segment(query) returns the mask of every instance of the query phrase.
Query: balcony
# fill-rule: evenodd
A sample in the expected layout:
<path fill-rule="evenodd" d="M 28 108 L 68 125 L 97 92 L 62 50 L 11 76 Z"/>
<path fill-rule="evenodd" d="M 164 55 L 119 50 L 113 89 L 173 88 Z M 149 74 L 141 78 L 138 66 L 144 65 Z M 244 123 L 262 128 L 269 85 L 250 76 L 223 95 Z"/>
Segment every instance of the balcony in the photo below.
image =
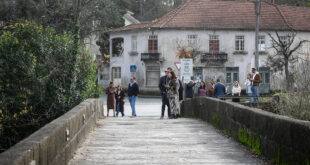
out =
<path fill-rule="evenodd" d="M 141 60 L 144 61 L 159 61 L 160 59 L 160 53 L 141 53 Z"/>
<path fill-rule="evenodd" d="M 224 62 L 228 61 L 228 57 L 227 53 L 221 52 L 217 53 L 203 53 L 201 57 L 201 61 L 204 62 Z"/>

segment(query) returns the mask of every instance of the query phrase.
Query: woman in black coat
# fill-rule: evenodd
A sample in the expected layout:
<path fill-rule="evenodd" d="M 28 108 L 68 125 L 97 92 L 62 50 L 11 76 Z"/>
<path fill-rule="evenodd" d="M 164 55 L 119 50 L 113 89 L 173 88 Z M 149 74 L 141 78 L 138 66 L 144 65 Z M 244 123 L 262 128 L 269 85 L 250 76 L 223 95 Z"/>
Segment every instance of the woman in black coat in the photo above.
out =
<path fill-rule="evenodd" d="M 123 88 L 119 85 L 118 87 L 117 85 L 117 90 L 115 95 L 116 103 L 116 115 L 117 117 L 120 111 L 122 115 L 123 118 L 125 116 L 124 111 L 124 106 L 125 100 L 124 102 L 125 92 L 121 89 Z"/>
<path fill-rule="evenodd" d="M 184 91 L 182 81 L 179 79 L 178 78 L 179 83 L 179 87 L 178 91 L 179 93 L 179 101 L 182 101 L 183 99 L 183 89 Z"/>

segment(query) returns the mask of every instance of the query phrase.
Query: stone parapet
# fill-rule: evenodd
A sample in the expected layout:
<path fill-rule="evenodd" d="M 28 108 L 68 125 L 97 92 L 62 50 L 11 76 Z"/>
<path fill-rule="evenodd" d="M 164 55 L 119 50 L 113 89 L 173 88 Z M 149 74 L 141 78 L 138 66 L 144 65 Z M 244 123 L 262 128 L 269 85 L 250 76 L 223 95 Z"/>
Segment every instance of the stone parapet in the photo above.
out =
<path fill-rule="evenodd" d="M 60 117 L 54 120 L 37 131 L 28 137 L 6 151 L 0 154 L 0 164 L 3 165 L 65 165 L 71 160 L 74 153 L 78 148 L 85 138 L 88 133 L 93 129 L 98 119 L 103 116 L 103 99 L 88 99 L 83 102 L 72 109 Z"/>
<path fill-rule="evenodd" d="M 310 122 L 294 119 L 284 116 L 278 115 L 258 109 L 244 106 L 236 103 L 227 102 L 212 98 L 194 98 L 194 99 L 183 101 L 182 105 L 181 112 L 184 117 L 193 117 L 201 119 L 210 123 L 228 135 L 252 149 L 252 151 L 258 155 L 262 155 L 269 159 L 276 164 L 310 164 Z"/>

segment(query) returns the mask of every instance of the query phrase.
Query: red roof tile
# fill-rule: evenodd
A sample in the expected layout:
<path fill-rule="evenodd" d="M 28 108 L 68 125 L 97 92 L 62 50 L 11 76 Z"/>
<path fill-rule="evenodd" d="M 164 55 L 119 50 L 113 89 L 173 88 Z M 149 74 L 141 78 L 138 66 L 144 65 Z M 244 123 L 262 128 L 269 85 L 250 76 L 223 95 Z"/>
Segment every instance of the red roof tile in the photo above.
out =
<path fill-rule="evenodd" d="M 121 28 L 115 31 L 130 30 L 144 28 L 169 28 L 192 29 L 222 29 L 251 30 L 255 29 L 255 6 L 254 2 L 246 1 L 229 1 L 207 0 L 188 0 L 186 3 L 162 17 L 158 19 L 158 21 L 152 23 L 131 25 Z M 301 31 L 310 31 L 310 8 L 302 7 L 297 7 L 279 6 L 264 2 L 261 3 L 260 28 L 262 30 L 289 30 L 290 28 Z"/>

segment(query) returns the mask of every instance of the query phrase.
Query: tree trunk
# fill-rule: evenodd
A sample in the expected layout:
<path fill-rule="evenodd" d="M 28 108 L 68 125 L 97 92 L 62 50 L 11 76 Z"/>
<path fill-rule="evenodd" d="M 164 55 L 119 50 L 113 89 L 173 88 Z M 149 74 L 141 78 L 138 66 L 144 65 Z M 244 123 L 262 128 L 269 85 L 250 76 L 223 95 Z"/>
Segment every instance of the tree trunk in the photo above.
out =
<path fill-rule="evenodd" d="M 285 69 L 286 83 L 286 89 L 288 92 L 291 88 L 289 87 L 291 87 L 291 83 L 289 69 L 289 61 L 286 57 L 284 60 L 285 60 Z"/>

